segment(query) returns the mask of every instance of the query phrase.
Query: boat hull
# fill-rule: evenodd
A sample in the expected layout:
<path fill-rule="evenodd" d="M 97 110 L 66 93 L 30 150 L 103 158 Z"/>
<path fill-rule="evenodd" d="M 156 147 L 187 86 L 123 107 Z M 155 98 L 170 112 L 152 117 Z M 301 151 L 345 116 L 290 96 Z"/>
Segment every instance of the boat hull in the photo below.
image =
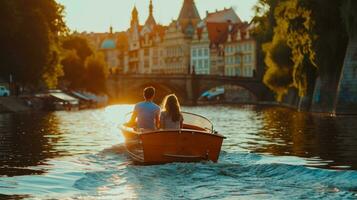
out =
<path fill-rule="evenodd" d="M 125 138 L 125 144 L 129 155 L 137 162 L 144 164 L 159 164 L 175 162 L 198 162 L 203 160 L 217 162 L 221 149 L 224 137 L 218 134 L 214 134 L 202 131 L 185 129 L 181 130 L 171 130 L 148 132 L 141 133 L 137 132 L 132 129 L 123 127 L 121 130 Z"/>

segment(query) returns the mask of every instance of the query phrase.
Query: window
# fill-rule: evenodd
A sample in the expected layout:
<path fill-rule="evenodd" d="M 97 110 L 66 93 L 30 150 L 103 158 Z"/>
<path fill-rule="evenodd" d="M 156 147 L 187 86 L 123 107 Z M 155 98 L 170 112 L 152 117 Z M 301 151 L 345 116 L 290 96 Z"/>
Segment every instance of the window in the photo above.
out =
<path fill-rule="evenodd" d="M 204 60 L 204 66 L 206 69 L 209 68 L 209 64 L 208 60 Z"/>
<path fill-rule="evenodd" d="M 144 49 L 144 56 L 149 56 L 149 49 Z"/>
<path fill-rule="evenodd" d="M 199 48 L 198 52 L 198 56 L 200 56 L 201 57 L 203 53 L 201 48 L 200 50 Z"/>
<path fill-rule="evenodd" d="M 205 49 L 204 51 L 204 55 L 207 56 L 208 56 L 209 52 L 208 54 L 208 49 Z"/>
<path fill-rule="evenodd" d="M 237 57 L 236 58 L 236 64 L 240 64 L 241 63 L 240 60 L 240 56 L 239 56 Z"/>
<path fill-rule="evenodd" d="M 195 59 L 193 62 L 193 66 L 196 67 L 197 67 L 197 61 Z"/>
<path fill-rule="evenodd" d="M 203 62 L 204 61 L 200 60 L 198 62 L 198 68 L 202 68 L 203 66 Z"/>
<path fill-rule="evenodd" d="M 197 50 L 196 49 L 192 49 L 192 53 L 193 57 L 196 57 L 197 55 Z"/>
<path fill-rule="evenodd" d="M 144 62 L 144 68 L 149 68 L 150 66 L 149 62 L 150 61 L 146 60 Z"/>
<path fill-rule="evenodd" d="M 248 63 L 248 55 L 245 55 L 244 58 L 244 63 Z"/>

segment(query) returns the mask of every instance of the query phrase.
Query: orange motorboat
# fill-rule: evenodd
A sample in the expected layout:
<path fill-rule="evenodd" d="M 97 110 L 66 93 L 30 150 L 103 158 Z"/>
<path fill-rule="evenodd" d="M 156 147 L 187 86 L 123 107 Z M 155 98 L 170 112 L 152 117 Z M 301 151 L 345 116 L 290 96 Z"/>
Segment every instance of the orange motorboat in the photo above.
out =
<path fill-rule="evenodd" d="M 125 145 L 128 153 L 135 162 L 139 164 L 161 164 L 175 162 L 189 162 L 210 161 L 217 162 L 221 149 L 222 144 L 225 137 L 214 131 L 212 123 L 204 117 L 190 113 L 183 113 L 184 123 L 183 128 L 178 130 L 167 130 L 143 131 L 122 125 L 121 130 L 125 138 Z"/>

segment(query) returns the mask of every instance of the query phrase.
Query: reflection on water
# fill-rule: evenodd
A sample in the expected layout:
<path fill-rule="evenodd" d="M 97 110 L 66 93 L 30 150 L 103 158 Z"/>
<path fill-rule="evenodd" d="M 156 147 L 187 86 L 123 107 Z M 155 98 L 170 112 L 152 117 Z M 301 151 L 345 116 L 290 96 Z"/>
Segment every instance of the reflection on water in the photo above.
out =
<path fill-rule="evenodd" d="M 59 156 L 63 152 L 53 151 L 53 145 L 57 142 L 59 138 L 54 137 L 57 133 L 58 122 L 55 116 L 48 114 L 39 113 L 35 115 L 30 114 L 22 115 L 16 115 L 8 114 L 0 115 L 0 134 L 1 139 L 0 152 L 0 175 L 9 175 L 38 174 L 43 173 L 43 170 L 38 170 L 28 169 L 25 167 L 39 165 L 44 163 L 46 159 L 47 159 Z M 52 137 L 48 137 L 48 135 L 52 135 Z"/>
<path fill-rule="evenodd" d="M 126 156 L 123 139 L 118 130 L 118 126 L 125 121 L 125 114 L 132 109 L 132 105 L 110 106 L 105 109 L 74 112 L 39 113 L 21 114 L 0 114 L 0 199 L 7 198 L 20 199 L 24 198 L 57 199 L 185 199 L 222 199 L 226 198 L 243 199 L 322 199 L 357 199 L 357 134 L 357 117 L 333 117 L 300 113 L 279 107 L 226 106 L 184 107 L 185 111 L 201 114 L 212 120 L 216 129 L 227 137 L 223 145 L 219 163 L 170 164 L 155 166 L 134 166 Z"/>

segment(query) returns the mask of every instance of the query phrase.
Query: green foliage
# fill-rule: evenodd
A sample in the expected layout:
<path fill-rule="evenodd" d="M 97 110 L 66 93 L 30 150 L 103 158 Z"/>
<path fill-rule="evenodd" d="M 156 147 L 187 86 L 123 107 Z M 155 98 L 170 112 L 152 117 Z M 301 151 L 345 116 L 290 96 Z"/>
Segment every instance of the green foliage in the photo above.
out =
<path fill-rule="evenodd" d="M 85 84 L 87 91 L 97 94 L 101 94 L 106 92 L 107 90 L 106 85 L 106 81 L 109 74 L 108 71 L 109 73 L 108 67 L 102 54 L 96 54 L 87 58 L 85 65 L 86 71 L 85 76 L 86 84 Z"/>
<path fill-rule="evenodd" d="M 315 52 L 313 48 L 313 43 L 316 36 L 311 32 L 314 27 L 314 22 L 311 17 L 311 10 L 302 6 L 302 5 L 298 3 L 303 1 L 299 0 L 290 0 L 282 3 L 276 8 L 275 13 L 275 17 L 277 21 L 277 26 L 274 31 L 278 38 L 281 34 L 285 34 L 286 38 L 287 44 L 291 50 L 292 55 L 291 59 L 293 62 L 293 86 L 298 89 L 300 96 L 305 96 L 307 89 L 307 71 L 305 67 L 307 65 L 312 66 L 316 66 L 315 61 Z"/>
<path fill-rule="evenodd" d="M 345 52 L 346 44 L 346 34 L 342 27 L 341 14 L 339 9 L 343 1 L 327 0 L 316 0 L 312 1 L 306 0 L 260 0 L 256 6 L 257 16 L 253 19 L 258 26 L 255 31 L 257 38 L 261 43 L 264 51 L 266 70 L 264 78 L 265 84 L 275 92 L 279 98 L 291 87 L 295 87 L 299 92 L 300 96 L 311 95 L 312 90 L 316 77 L 316 70 L 323 80 L 328 79 L 333 85 L 339 74 Z M 353 30 L 357 25 L 354 25 L 356 12 L 354 8 L 356 3 L 352 0 L 343 0 L 344 4 L 342 8 L 345 21 L 349 30 Z M 280 72 L 277 70 L 287 66 L 291 67 L 290 70 L 284 70 Z M 285 42 L 291 52 L 291 56 L 289 51 L 282 42 Z M 289 58 L 292 62 L 292 65 L 289 64 Z M 284 74 L 290 77 L 283 77 Z M 288 80 L 293 80 L 291 84 Z"/>
<path fill-rule="evenodd" d="M 292 55 L 291 50 L 287 45 L 286 40 L 280 37 L 274 37 L 272 42 L 263 45 L 263 49 L 266 54 L 265 58 L 265 62 L 267 66 L 266 72 L 264 76 L 263 81 L 267 86 L 277 94 L 277 101 L 281 101 L 283 96 L 287 93 L 289 88 L 293 85 L 292 74 L 292 69 L 293 63 L 291 59 L 290 59 Z"/>
<path fill-rule="evenodd" d="M 76 51 L 72 50 L 66 53 L 65 57 L 61 62 L 61 63 L 63 67 L 64 74 L 63 78 L 68 84 L 68 89 L 81 89 L 83 88 L 84 80 L 84 74 L 85 70 L 84 61 L 77 55 Z"/>
<path fill-rule="evenodd" d="M 108 68 L 106 63 L 102 54 L 95 54 L 88 44 L 87 40 L 78 36 L 70 36 L 64 40 L 62 45 L 64 49 L 67 49 L 65 56 L 61 63 L 63 65 L 64 75 L 63 79 L 67 84 L 67 88 L 74 90 L 82 90 L 90 92 L 97 94 L 101 94 L 106 92 L 106 81 L 108 74 Z"/>
<path fill-rule="evenodd" d="M 88 57 L 92 55 L 93 55 L 93 51 L 89 45 L 86 39 L 79 36 L 70 36 L 70 37 L 64 40 L 62 45 L 64 49 L 71 50 L 75 50 L 77 54 L 80 58 L 81 60 L 85 60 Z"/>
<path fill-rule="evenodd" d="M 6 78 L 11 74 L 16 82 L 25 85 L 36 85 L 43 82 L 50 87 L 54 87 L 57 83 L 57 79 L 62 73 L 59 63 L 59 36 L 67 31 L 66 26 L 63 20 L 63 7 L 54 0 L 35 0 L 30 3 L 25 0 L 2 0 L 0 3 L 0 28 L 7 31 L 0 31 L 0 43 L 2 44 L 0 48 L 0 75 Z"/>
<path fill-rule="evenodd" d="M 274 4 L 274 16 L 276 25 L 273 30 L 272 40 L 263 44 L 263 50 L 265 53 L 265 62 L 267 69 L 263 80 L 266 85 L 276 93 L 279 101 L 285 95 L 290 87 L 294 87 L 298 89 L 300 96 L 306 95 L 307 85 L 307 81 L 306 68 L 303 66 L 309 62 L 314 66 L 315 53 L 312 48 L 314 36 L 310 33 L 314 23 L 311 18 L 311 11 L 302 7 L 298 4 L 298 0 L 288 0 L 286 1 L 280 1 L 279 4 Z"/>

